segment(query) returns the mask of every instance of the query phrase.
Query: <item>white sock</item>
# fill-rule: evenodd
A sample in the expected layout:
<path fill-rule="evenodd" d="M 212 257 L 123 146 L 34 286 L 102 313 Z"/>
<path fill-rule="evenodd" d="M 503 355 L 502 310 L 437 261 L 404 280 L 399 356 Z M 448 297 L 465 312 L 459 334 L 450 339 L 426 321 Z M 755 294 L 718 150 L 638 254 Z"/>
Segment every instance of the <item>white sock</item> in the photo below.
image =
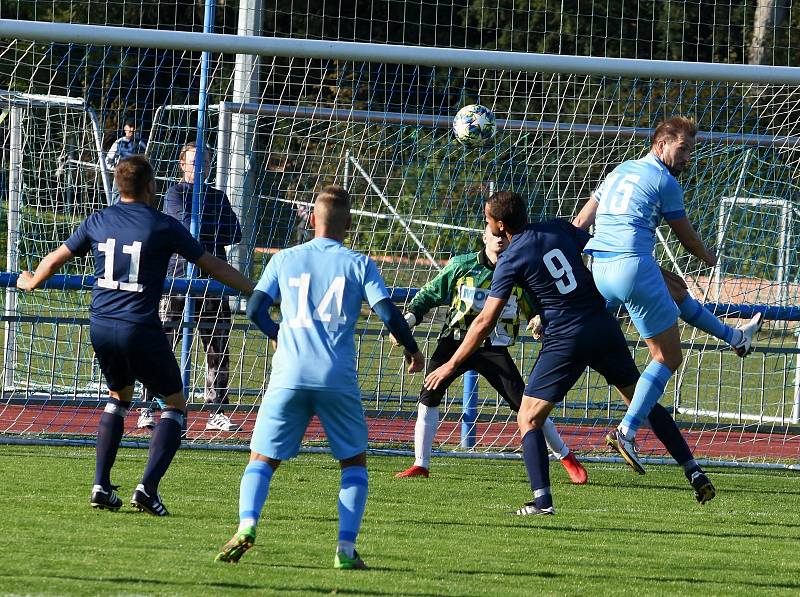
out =
<path fill-rule="evenodd" d="M 415 426 L 415 465 L 429 469 L 433 443 L 438 426 L 439 416 L 439 407 L 429 407 L 419 402 L 417 420 Z"/>
<path fill-rule="evenodd" d="M 257 524 L 257 520 L 252 518 L 247 518 L 241 520 L 239 525 L 237 533 L 249 527 L 255 527 Z"/>
<path fill-rule="evenodd" d="M 620 423 L 617 428 L 625 439 L 628 441 L 633 441 L 635 438 L 635 433 L 631 433 L 631 429 L 626 425 L 624 423 Z"/>
<path fill-rule="evenodd" d="M 548 416 L 543 426 L 543 431 L 546 443 L 550 451 L 560 460 L 567 456 L 570 451 L 560 435 L 555 425 Z"/>
<path fill-rule="evenodd" d="M 343 552 L 349 558 L 353 558 L 355 551 L 355 546 L 353 542 L 347 541 L 339 540 L 337 546 L 337 552 Z"/>

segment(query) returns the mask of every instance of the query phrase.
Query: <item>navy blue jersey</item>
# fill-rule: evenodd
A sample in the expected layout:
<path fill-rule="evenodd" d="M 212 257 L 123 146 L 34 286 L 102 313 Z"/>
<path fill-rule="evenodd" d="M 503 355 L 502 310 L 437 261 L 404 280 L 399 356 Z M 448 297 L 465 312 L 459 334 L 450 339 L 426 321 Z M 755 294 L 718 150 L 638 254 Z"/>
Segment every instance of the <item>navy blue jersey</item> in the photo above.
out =
<path fill-rule="evenodd" d="M 490 296 L 505 299 L 509 297 L 514 286 L 518 285 L 535 299 L 541 309 L 546 335 L 571 334 L 578 330 L 585 319 L 605 309 L 605 302 L 596 288 L 591 274 L 582 261 L 581 252 L 590 238 L 589 234 L 561 218 L 528 225 L 522 232 L 514 235 L 508 248 L 499 256 L 492 282 Z"/>
<path fill-rule="evenodd" d="M 225 193 L 204 183 L 203 188 L 202 208 L 200 218 L 199 241 L 208 252 L 227 262 L 225 246 L 241 242 L 242 235 L 239 222 Z M 189 231 L 191 224 L 192 205 L 194 184 L 185 182 L 181 182 L 169 188 L 164 198 L 164 212 L 183 223 L 184 227 Z M 174 256 L 170 263 L 169 272 L 174 277 L 183 277 L 187 274 L 185 260 Z"/>
<path fill-rule="evenodd" d="M 141 203 L 124 203 L 120 202 L 88 217 L 64 243 L 74 255 L 82 256 L 92 250 L 95 262 L 95 281 L 90 311 L 92 318 L 114 319 L 161 326 L 158 311 L 169 260 L 174 252 L 193 262 L 202 256 L 204 249 L 177 220 Z"/>

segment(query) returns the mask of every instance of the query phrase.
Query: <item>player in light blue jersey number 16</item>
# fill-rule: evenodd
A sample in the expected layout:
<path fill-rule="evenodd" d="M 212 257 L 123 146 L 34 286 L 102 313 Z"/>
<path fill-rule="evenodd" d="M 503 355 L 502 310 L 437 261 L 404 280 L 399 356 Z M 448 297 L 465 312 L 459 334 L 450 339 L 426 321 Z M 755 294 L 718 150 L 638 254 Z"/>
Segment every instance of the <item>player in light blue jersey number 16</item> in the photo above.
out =
<path fill-rule="evenodd" d="M 423 370 L 424 359 L 403 316 L 392 302 L 374 262 L 366 256 L 346 248 L 342 244 L 351 222 L 349 193 L 341 187 L 328 185 L 317 196 L 310 222 L 315 232 L 314 240 L 276 254 L 268 264 L 248 305 L 247 316 L 269 337 L 278 341 L 271 374 L 251 442 L 251 455 L 240 485 L 239 530 L 216 557 L 217 561 L 236 563 L 255 542 L 256 526 L 268 494 L 271 478 L 281 461 L 296 455 L 311 417 L 316 415 L 322 424 L 334 456 L 341 464 L 341 484 L 338 497 L 339 533 L 334 566 L 341 569 L 361 569 L 367 567 L 354 548 L 366 502 L 368 485 L 366 463 L 367 429 L 357 380 L 354 329 L 364 300 L 369 304 L 404 347 L 409 374 Z M 269 318 L 268 307 L 278 299 L 281 303 L 281 325 L 277 325 Z"/>
<path fill-rule="evenodd" d="M 731 345 L 740 358 L 751 352 L 753 336 L 761 327 L 763 314 L 759 313 L 743 326 L 735 328 L 725 325 L 689 294 L 681 280 L 676 284 L 674 274 L 660 270 L 653 255 L 656 229 L 663 217 L 684 247 L 693 255 L 712 267 L 717 263 L 717 256 L 707 249 L 686 216 L 682 188 L 675 177 L 689 165 L 695 143 L 696 127 L 692 121 L 683 117 L 673 117 L 659 124 L 654 133 L 651 152 L 642 159 L 625 161 L 612 171 L 585 205 L 573 223 L 587 232 L 593 223 L 596 233 L 584 250 L 594 257 L 593 276 L 598 289 L 610 303 L 625 305 L 633 323 L 647 344 L 652 358 L 636 386 L 634 397 L 619 427 L 607 436 L 606 440 L 640 475 L 645 472 L 637 456 L 634 441 L 637 431 L 661 396 L 667 383 L 682 361 L 677 317 Z M 671 277 L 669 286 L 678 292 L 674 301 L 663 276 Z"/>

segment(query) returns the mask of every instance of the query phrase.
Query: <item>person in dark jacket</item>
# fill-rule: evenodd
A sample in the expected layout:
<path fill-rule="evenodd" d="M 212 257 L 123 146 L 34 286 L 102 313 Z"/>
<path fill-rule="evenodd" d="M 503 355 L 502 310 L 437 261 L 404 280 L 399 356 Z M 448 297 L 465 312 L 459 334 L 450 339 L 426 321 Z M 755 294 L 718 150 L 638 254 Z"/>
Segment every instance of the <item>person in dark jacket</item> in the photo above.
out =
<path fill-rule="evenodd" d="M 228 403 L 229 358 L 228 346 L 232 314 L 226 298 L 206 296 L 195 299 L 194 313 L 199 335 L 206 353 L 205 405 L 222 405 Z M 242 236 L 240 224 L 225 193 L 203 182 L 202 189 L 199 243 L 212 255 L 227 262 L 226 246 L 240 242 Z M 194 187 L 196 143 L 188 143 L 181 148 L 179 163 L 183 176 L 182 181 L 168 189 L 164 199 L 164 211 L 190 229 L 192 216 L 192 203 Z M 160 311 L 162 322 L 172 324 L 166 332 L 173 346 L 177 344 L 186 296 L 169 294 L 162 299 Z M 238 426 L 219 408 L 211 413 L 204 429 L 215 431 L 238 431 Z M 187 273 L 187 261 L 179 255 L 173 255 L 169 265 L 168 274 L 175 278 L 185 277 Z M 150 428 L 154 420 L 152 408 L 140 409 L 138 428 Z M 149 393 L 146 389 L 143 397 L 148 404 Z M 206 157 L 204 172 L 208 171 L 209 161 Z"/>

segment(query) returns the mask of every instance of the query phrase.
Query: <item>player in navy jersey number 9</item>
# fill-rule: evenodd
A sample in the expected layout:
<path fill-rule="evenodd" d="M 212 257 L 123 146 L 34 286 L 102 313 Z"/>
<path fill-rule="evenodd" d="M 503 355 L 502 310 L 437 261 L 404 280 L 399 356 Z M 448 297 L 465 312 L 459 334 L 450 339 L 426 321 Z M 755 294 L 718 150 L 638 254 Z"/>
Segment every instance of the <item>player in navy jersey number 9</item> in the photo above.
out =
<path fill-rule="evenodd" d="M 159 319 L 158 307 L 171 254 L 178 253 L 221 282 L 248 295 L 252 293 L 253 284 L 225 262 L 207 252 L 178 221 L 153 209 L 155 181 L 152 167 L 144 156 L 136 155 L 120 160 L 115 171 L 115 183 L 120 192 L 120 202 L 88 217 L 62 245 L 43 259 L 34 273 L 22 271 L 17 282 L 18 289 L 29 291 L 37 288 L 71 258 L 92 252 L 95 265 L 95 279 L 90 310 L 90 336 L 99 364 L 107 383 L 110 397 L 100 419 L 96 448 L 96 472 L 90 502 L 93 507 L 115 511 L 123 505 L 109 477 L 124 430 L 124 418 L 129 409 L 136 380 L 163 397 L 167 405 L 151 437 L 148 460 L 142 481 L 134 491 L 130 504 L 157 517 L 168 514 L 158 494 L 158 485 L 179 447 L 186 409 L 180 370 Z"/>
<path fill-rule="evenodd" d="M 529 378 L 517 418 L 525 462 L 534 499 L 516 511 L 518 515 L 554 514 L 550 488 L 548 455 L 542 430 L 544 422 L 556 403 L 560 402 L 588 366 L 604 376 L 609 384 L 615 386 L 627 403 L 631 400 L 639 374 L 617 321 L 605 310 L 605 301 L 595 287 L 591 274 L 582 261 L 581 253 L 590 235 L 560 218 L 528 225 L 525 200 L 513 192 L 499 192 L 490 197 L 485 208 L 486 220 L 493 233 L 506 236 L 510 242 L 509 248 L 499 257 L 493 278 L 490 294 L 481 312 L 473 322 L 460 347 L 449 361 L 425 377 L 425 388 L 434 389 L 480 345 L 493 328 L 515 284 L 520 286 L 539 302 L 544 326 L 543 344 Z M 669 413 L 659 405 L 649 417 L 653 430 L 678 462 L 691 461 L 691 453 Z"/>

